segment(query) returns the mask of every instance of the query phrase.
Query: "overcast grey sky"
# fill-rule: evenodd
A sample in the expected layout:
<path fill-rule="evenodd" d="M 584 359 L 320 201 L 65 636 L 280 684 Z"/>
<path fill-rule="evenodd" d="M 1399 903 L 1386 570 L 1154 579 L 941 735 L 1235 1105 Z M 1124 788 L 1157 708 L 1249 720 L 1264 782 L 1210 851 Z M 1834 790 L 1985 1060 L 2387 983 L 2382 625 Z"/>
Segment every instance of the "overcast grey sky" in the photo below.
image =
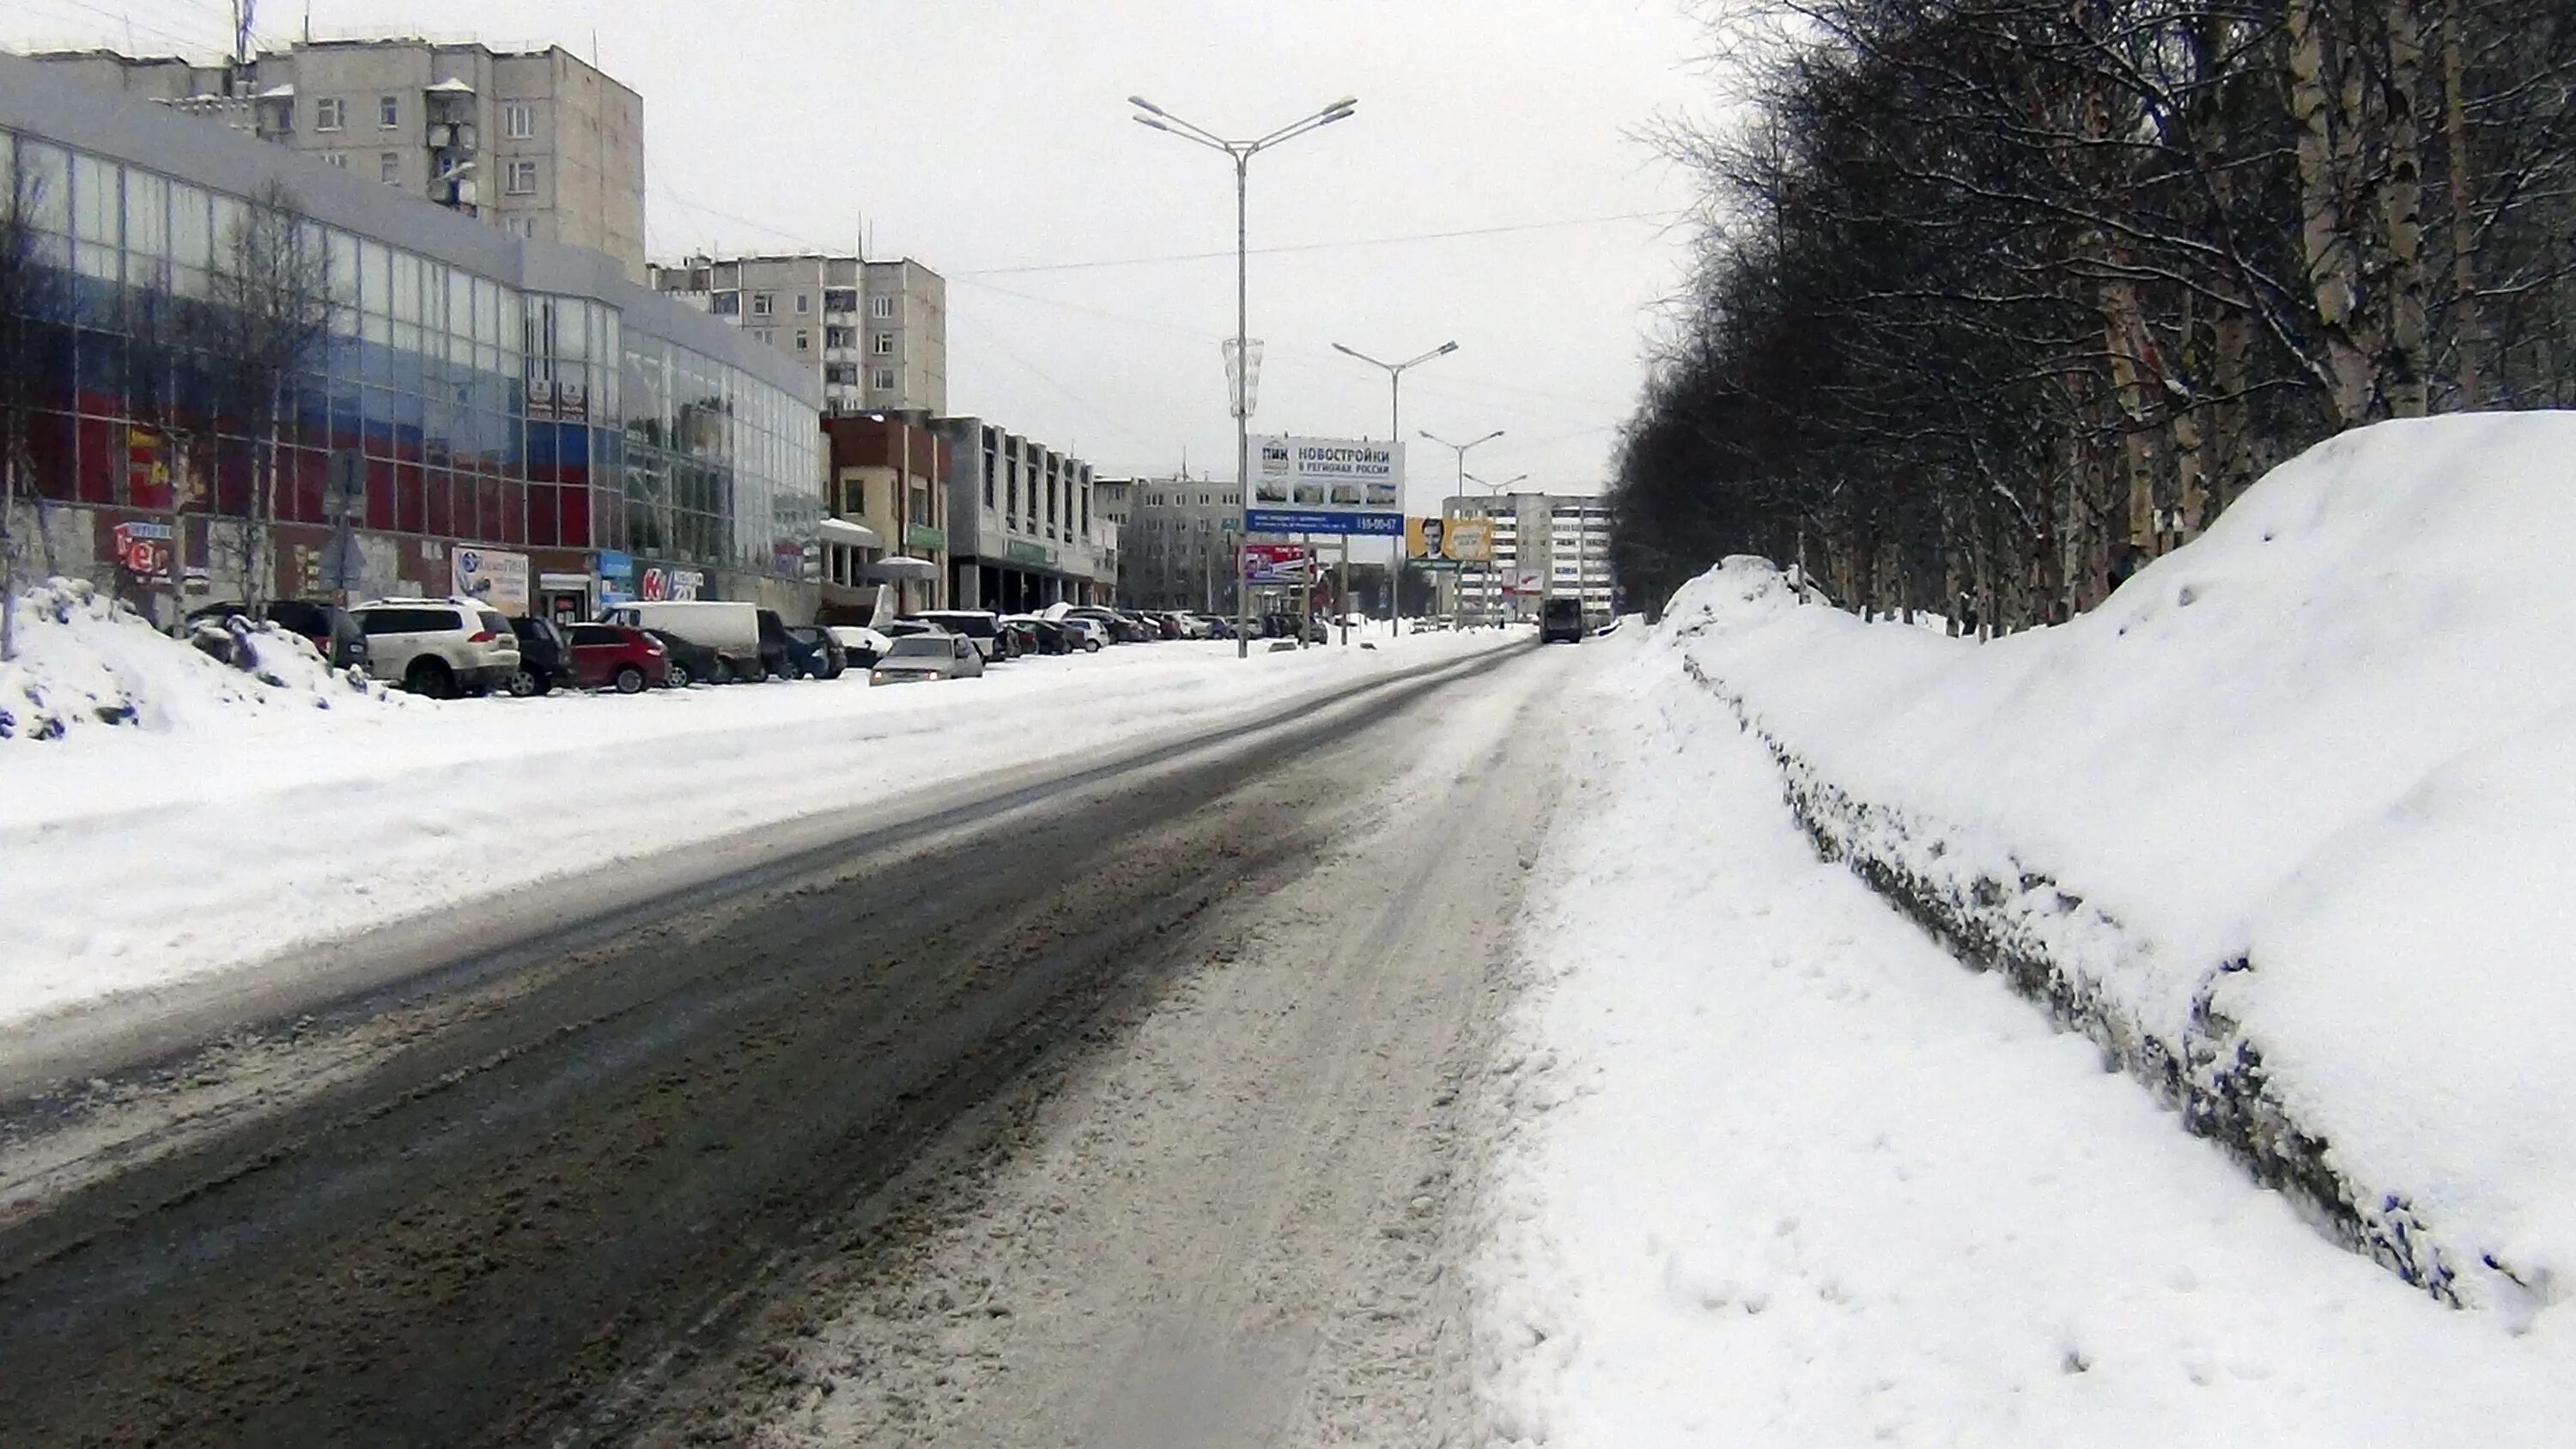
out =
<path fill-rule="evenodd" d="M 1385 377 L 1329 350 L 1334 341 L 1397 360 L 1457 339 L 1461 351 L 1407 375 L 1404 426 L 1463 440 L 1502 427 L 1508 436 L 1471 454 L 1470 472 L 1572 491 L 1595 489 L 1640 379 L 1651 304 L 1676 284 L 1688 183 L 1630 135 L 1662 109 L 1697 105 L 1708 87 L 1688 63 L 1701 39 L 1680 0 L 1277 0 L 1238 4 L 795 0 L 312 0 L 315 34 L 412 33 L 591 52 L 646 100 L 650 250 L 659 259 L 701 249 L 853 248 L 866 227 L 873 256 L 913 255 L 950 278 L 950 406 L 1073 450 L 1110 471 L 1233 470 L 1219 341 L 1233 332 L 1233 186 L 1224 157 L 1130 123 L 1125 97 L 1137 93 L 1224 135 L 1261 134 L 1346 94 L 1360 96 L 1359 114 L 1253 161 L 1251 222 L 1252 258 L 1252 334 L 1267 344 L 1255 430 L 1385 436 Z M 228 30 L 226 0 L 6 0 L 0 40 L 215 53 Z M 1410 459 L 1417 510 L 1449 490 L 1450 454 L 1417 442 Z M 266 0 L 258 29 L 281 43 L 304 25 L 304 6 Z"/>

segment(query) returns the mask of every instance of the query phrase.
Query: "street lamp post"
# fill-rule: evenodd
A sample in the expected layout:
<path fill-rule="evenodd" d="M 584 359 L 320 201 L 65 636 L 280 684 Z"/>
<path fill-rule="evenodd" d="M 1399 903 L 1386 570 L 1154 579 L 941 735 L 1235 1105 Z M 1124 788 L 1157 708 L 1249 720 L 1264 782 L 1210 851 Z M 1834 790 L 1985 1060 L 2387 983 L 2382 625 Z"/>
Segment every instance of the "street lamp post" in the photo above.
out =
<path fill-rule="evenodd" d="M 1452 449 L 1456 455 L 1457 475 L 1456 496 L 1463 497 L 1467 476 L 1464 471 L 1464 459 L 1469 451 L 1485 443 L 1504 436 L 1504 430 L 1497 429 L 1490 433 L 1466 443 L 1454 443 L 1425 431 L 1419 433 L 1422 438 Z M 1462 567 L 1461 574 L 1462 582 L 1464 571 Z M 1486 571 L 1490 572 L 1490 561 Z"/>
<path fill-rule="evenodd" d="M 1432 350 L 1401 362 L 1387 362 L 1337 342 L 1332 344 L 1335 350 L 1387 371 L 1390 381 L 1390 441 L 1400 441 L 1400 386 L 1403 373 L 1410 368 L 1456 351 L 1459 345 L 1453 339 Z M 1389 573 L 1389 617 L 1391 634 L 1400 634 L 1400 579 L 1406 562 L 1404 537 L 1400 533 L 1394 542 Z"/>
<path fill-rule="evenodd" d="M 1253 154 L 1352 115 L 1358 98 L 1349 96 L 1271 133 L 1252 140 L 1229 140 L 1172 114 L 1138 95 L 1128 99 L 1137 109 L 1131 120 L 1223 153 L 1233 161 L 1237 185 L 1238 219 L 1238 324 L 1235 337 L 1235 370 L 1233 410 L 1237 427 L 1238 499 L 1242 525 L 1236 547 L 1238 658 L 1249 657 L 1249 613 L 1248 544 L 1250 506 L 1248 424 L 1251 396 L 1248 326 L 1248 165 Z"/>

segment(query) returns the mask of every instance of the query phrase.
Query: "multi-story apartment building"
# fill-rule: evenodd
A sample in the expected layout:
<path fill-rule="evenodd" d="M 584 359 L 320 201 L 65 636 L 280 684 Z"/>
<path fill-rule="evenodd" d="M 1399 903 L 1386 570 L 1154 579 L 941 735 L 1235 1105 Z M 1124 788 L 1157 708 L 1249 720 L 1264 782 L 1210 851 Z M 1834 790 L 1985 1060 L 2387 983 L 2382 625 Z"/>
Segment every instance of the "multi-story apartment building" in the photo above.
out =
<path fill-rule="evenodd" d="M 1545 597 L 1573 596 L 1581 599 L 1586 620 L 1610 618 L 1615 604 L 1615 581 L 1608 560 L 1609 509 L 1596 496 L 1513 493 L 1487 497 L 1451 497 L 1443 502 L 1447 516 L 1487 518 L 1493 522 L 1493 558 L 1490 568 L 1468 568 L 1443 581 L 1443 609 L 1471 622 L 1532 618 Z"/>
<path fill-rule="evenodd" d="M 952 596 L 956 607 L 990 609 L 1005 613 L 1033 610 L 1054 603 L 1103 603 L 1115 596 L 1122 561 L 1117 534 L 1098 508 L 1093 465 L 974 417 L 938 418 L 930 424 L 949 444 L 948 494 Z"/>
<path fill-rule="evenodd" d="M 47 68 L 285 145 L 352 173 L 492 223 L 520 237 L 586 248 L 615 257 L 632 281 L 643 281 L 645 199 L 642 100 L 639 94 L 560 47 L 518 53 L 411 38 L 301 41 L 284 50 L 263 52 L 245 66 L 197 65 L 180 58 L 131 57 L 110 51 L 55 52 L 28 57 Z"/>
<path fill-rule="evenodd" d="M 1121 601 L 1133 607 L 1231 612 L 1236 605 L 1236 544 L 1242 537 L 1242 498 L 1235 485 L 1184 475 L 1123 480 L 1118 489 L 1125 495 L 1120 536 L 1123 559 Z"/>
<path fill-rule="evenodd" d="M 38 356 L 21 437 L 0 439 L 33 466 L 10 531 L 39 540 L 49 568 L 84 577 L 164 620 L 207 600 L 484 591 L 509 611 L 577 618 L 621 597 L 748 599 L 803 620 L 815 610 L 825 502 L 815 384 L 776 354 L 634 283 L 609 255 L 503 234 L 328 164 L 0 54 L 0 168 L 31 177 L 39 298 L 57 296 L 83 320 Z M 246 227 L 284 227 L 330 293 L 323 334 L 284 370 L 281 413 L 263 415 L 221 383 L 223 367 L 159 328 L 181 305 L 216 306 Z M 281 193 L 293 211 L 264 210 Z"/>
<path fill-rule="evenodd" d="M 739 327 L 761 342 L 814 370 L 822 387 L 826 415 L 905 412 L 942 415 L 947 405 L 945 281 L 940 275 L 912 259 L 864 261 L 854 256 L 795 254 L 719 258 L 700 256 L 649 268 L 649 286 Z"/>

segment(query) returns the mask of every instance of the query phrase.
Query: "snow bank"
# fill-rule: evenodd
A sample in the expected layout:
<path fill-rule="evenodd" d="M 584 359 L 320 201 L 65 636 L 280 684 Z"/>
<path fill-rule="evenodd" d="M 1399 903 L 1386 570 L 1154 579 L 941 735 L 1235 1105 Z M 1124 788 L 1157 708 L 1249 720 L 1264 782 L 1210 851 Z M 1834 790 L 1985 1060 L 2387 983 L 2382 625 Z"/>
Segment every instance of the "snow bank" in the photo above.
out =
<path fill-rule="evenodd" d="M 57 579 L 20 594 L 16 625 L 19 657 L 0 664 L 0 748 L 58 743 L 109 732 L 202 733 L 259 726 L 276 718 L 338 708 L 356 713 L 402 708 L 409 703 L 359 675 L 332 671 L 305 640 L 272 625 L 235 622 L 224 650 L 238 665 L 161 633 L 123 604 L 82 581 Z"/>
<path fill-rule="evenodd" d="M 1755 560 L 1733 560 L 1680 591 L 1658 636 L 1769 740 L 1810 833 L 1935 929 L 1996 966 L 2187 1106 L 2193 1121 L 2327 1214 L 2344 1235 L 2441 1296 L 2528 1314 L 2576 1285 L 2576 925 L 2576 671 L 2567 667 L 2576 579 L 2576 416 L 2526 413 L 2385 424 L 2324 444 L 2267 476 L 2197 542 L 2141 571 L 2099 608 L 2067 625 L 1982 645 L 1797 604 L 1784 582 Z"/>
<path fill-rule="evenodd" d="M 1408 666 L 1495 649 L 1495 636 L 1430 635 L 1236 660 L 1233 643 L 1167 643 L 1012 662 L 977 680 L 871 689 L 863 678 L 616 695 L 406 702 L 412 708 L 281 718 L 262 730 L 168 734 L 96 729 L 45 749 L 0 754 L 0 1026 L 219 972 L 250 970 L 277 954 L 423 913 L 454 910 L 515 890 L 812 815 L 864 811 L 926 786 L 1209 727 Z"/>
<path fill-rule="evenodd" d="M 1965 973 L 1843 868 L 1818 861 L 1781 798 L 1775 763 L 1661 648 L 1624 635 L 1585 646 L 1596 666 L 1567 704 L 1574 769 L 1517 924 L 1533 981 L 1507 1022 L 1511 1047 L 1490 1085 L 1498 1143 L 1471 1282 L 1475 1371 L 1493 1442 L 1579 1449 L 1703 1446 L 2308 1446 L 2565 1443 L 2576 1385 L 2565 1372 L 2576 1318 L 2547 1314 L 2524 1332 L 2498 1315 L 2452 1312 L 2327 1241 L 2099 1063 L 2098 1053 L 2010 996 L 1995 976 Z"/>

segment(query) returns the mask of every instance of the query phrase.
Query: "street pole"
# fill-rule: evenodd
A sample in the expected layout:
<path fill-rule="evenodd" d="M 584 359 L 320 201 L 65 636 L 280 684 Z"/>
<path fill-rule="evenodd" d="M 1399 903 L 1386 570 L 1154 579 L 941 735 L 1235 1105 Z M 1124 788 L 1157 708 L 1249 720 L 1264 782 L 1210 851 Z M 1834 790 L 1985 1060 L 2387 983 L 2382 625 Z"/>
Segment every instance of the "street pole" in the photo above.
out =
<path fill-rule="evenodd" d="M 1410 368 L 1456 351 L 1459 343 L 1451 340 L 1432 350 L 1400 362 L 1388 362 L 1337 342 L 1332 344 L 1337 351 L 1387 371 L 1390 379 L 1390 441 L 1401 440 L 1400 398 L 1402 375 Z M 1407 562 L 1405 540 L 1400 533 L 1393 542 L 1391 553 L 1389 615 L 1391 633 L 1400 634 L 1400 580 Z"/>
<path fill-rule="evenodd" d="M 1357 97 L 1347 97 L 1264 136 L 1250 140 L 1231 140 L 1176 116 L 1138 95 L 1128 99 L 1138 112 L 1130 117 L 1136 122 L 1226 154 L 1235 166 L 1238 205 L 1237 288 L 1238 311 L 1234 353 L 1235 367 L 1233 407 L 1236 422 L 1238 506 L 1241 526 L 1235 543 L 1237 596 L 1236 625 L 1239 658 L 1249 657 L 1249 572 L 1247 547 L 1251 531 L 1248 427 L 1252 385 L 1248 330 L 1248 163 L 1256 153 L 1353 115 Z"/>
<path fill-rule="evenodd" d="M 1505 430 L 1497 429 L 1490 433 L 1466 443 L 1455 443 L 1424 431 L 1419 436 L 1452 449 L 1456 456 L 1458 482 L 1453 496 L 1463 498 L 1467 476 L 1464 472 L 1464 460 L 1467 453 L 1474 448 L 1505 435 Z M 1490 558 L 1479 576 L 1489 577 L 1493 571 Z M 1462 563 L 1459 580 L 1461 586 L 1457 592 L 1463 593 L 1464 567 Z"/>
<path fill-rule="evenodd" d="M 1249 658 L 1249 578 L 1248 555 L 1250 509 L 1248 427 L 1251 397 L 1251 362 L 1248 351 L 1248 176 L 1249 150 L 1232 151 L 1236 171 L 1238 210 L 1238 323 L 1236 335 L 1234 394 L 1232 401 L 1237 433 L 1237 506 L 1240 522 L 1235 551 L 1237 594 L 1236 627 L 1239 660 Z"/>

